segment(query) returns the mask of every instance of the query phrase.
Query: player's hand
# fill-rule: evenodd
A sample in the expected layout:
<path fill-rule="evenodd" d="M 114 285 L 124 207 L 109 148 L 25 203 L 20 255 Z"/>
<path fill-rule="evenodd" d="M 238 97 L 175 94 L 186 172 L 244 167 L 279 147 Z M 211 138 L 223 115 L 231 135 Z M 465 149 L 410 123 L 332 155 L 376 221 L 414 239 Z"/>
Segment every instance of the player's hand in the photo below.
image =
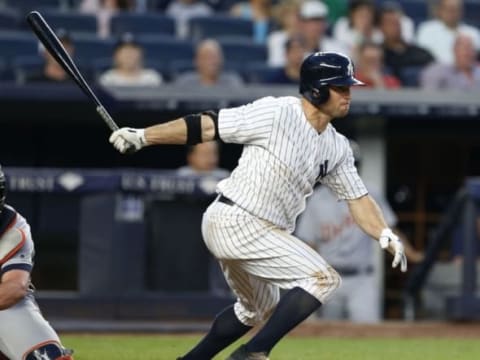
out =
<path fill-rule="evenodd" d="M 145 131 L 144 129 L 136 129 L 132 128 L 124 127 L 113 132 L 110 137 L 109 141 L 119 152 L 124 153 L 133 151 L 137 151 L 146 146 Z"/>
<path fill-rule="evenodd" d="M 398 236 L 393 233 L 390 228 L 385 228 L 382 232 L 380 236 L 379 241 L 381 248 L 391 253 L 394 257 L 392 264 L 392 267 L 395 268 L 400 264 L 400 268 L 402 272 L 407 272 L 407 259 L 405 254 L 404 247 Z"/>

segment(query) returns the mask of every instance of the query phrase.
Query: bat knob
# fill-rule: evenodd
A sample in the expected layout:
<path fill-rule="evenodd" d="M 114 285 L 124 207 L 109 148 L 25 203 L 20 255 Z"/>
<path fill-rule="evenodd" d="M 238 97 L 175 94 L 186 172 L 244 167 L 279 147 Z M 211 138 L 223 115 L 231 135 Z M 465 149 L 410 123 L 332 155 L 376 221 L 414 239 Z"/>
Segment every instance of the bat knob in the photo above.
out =
<path fill-rule="evenodd" d="M 137 151 L 133 145 L 130 146 L 126 149 L 125 154 L 126 154 L 130 155 L 136 153 L 134 152 L 138 152 Z"/>

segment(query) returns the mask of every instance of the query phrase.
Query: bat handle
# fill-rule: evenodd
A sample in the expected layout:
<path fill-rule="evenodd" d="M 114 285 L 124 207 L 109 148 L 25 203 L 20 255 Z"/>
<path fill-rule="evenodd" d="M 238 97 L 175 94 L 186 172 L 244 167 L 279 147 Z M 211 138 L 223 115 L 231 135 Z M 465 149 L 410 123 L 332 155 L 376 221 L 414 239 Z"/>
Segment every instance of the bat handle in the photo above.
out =
<path fill-rule="evenodd" d="M 98 105 L 96 108 L 97 113 L 99 114 L 110 129 L 112 132 L 118 130 L 119 128 L 117 124 L 116 124 L 111 116 L 108 112 L 104 107 L 103 105 Z"/>
<path fill-rule="evenodd" d="M 118 125 L 115 122 L 111 116 L 108 112 L 104 107 L 104 106 L 100 104 L 96 108 L 97 113 L 99 114 L 111 130 L 113 132 L 119 129 Z M 131 146 L 126 150 L 126 154 L 132 154 L 136 152 L 135 146 Z"/>

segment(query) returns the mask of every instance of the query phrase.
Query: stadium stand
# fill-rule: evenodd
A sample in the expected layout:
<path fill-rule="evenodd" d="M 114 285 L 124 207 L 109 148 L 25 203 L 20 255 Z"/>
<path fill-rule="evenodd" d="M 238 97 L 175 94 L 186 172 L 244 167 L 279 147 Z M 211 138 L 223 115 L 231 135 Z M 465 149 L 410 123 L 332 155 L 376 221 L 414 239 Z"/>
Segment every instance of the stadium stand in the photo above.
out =
<path fill-rule="evenodd" d="M 16 82 L 20 84 L 24 84 L 27 78 L 29 78 L 31 74 L 35 74 L 40 73 L 42 68 L 44 64 L 44 60 L 38 55 L 36 56 L 19 56 L 14 58 L 13 66 L 13 70 L 15 77 Z"/>
<path fill-rule="evenodd" d="M 404 68 L 400 70 L 399 78 L 401 82 L 403 87 L 418 87 L 419 85 L 419 80 L 421 71 L 422 73 L 423 67 L 421 66 L 410 66 Z"/>
<path fill-rule="evenodd" d="M 161 34 L 175 36 L 175 23 L 173 19 L 167 16 L 160 14 L 141 14 L 126 12 L 114 16 L 111 20 L 111 32 L 113 36 L 119 36 L 124 33 L 141 34 Z"/>
<path fill-rule="evenodd" d="M 464 19 L 467 24 L 478 27 L 480 26 L 480 1 L 476 0 L 478 1 L 465 2 L 464 7 Z"/>
<path fill-rule="evenodd" d="M 400 2 L 404 12 L 412 19 L 416 26 L 421 22 L 425 20 L 429 17 L 429 6 L 426 1 L 410 0 L 408 1 L 402 1 Z"/>
<path fill-rule="evenodd" d="M 14 79 L 14 74 L 10 67 L 8 67 L 4 60 L 0 60 L 0 81 L 13 81 Z"/>
<path fill-rule="evenodd" d="M 13 10 L 9 9 L 4 9 L 0 11 L 0 29 L 3 30 L 9 30 L 14 29 L 18 27 L 19 20 L 19 16 L 17 12 Z"/>
<path fill-rule="evenodd" d="M 225 68 L 239 72 L 247 82 L 261 82 L 261 71 L 269 72 L 268 67 L 264 66 L 266 59 L 266 51 L 263 46 L 253 43 L 253 24 L 250 20 L 234 18 L 227 15 L 228 10 L 239 0 L 201 0 L 216 10 L 216 16 L 198 17 L 189 20 L 189 41 L 178 39 L 175 35 L 175 21 L 162 13 L 170 0 L 146 0 L 145 4 L 148 11 L 123 12 L 113 16 L 111 20 L 111 39 L 98 40 L 98 20 L 94 14 L 81 14 L 77 10 L 81 0 L 0 0 L 0 32 L 5 33 L 0 36 L 0 47 L 8 47 L 0 56 L 4 64 L 4 71 L 12 73 L 23 67 L 28 68 L 38 62 L 37 54 L 33 42 L 33 37 L 21 32 L 13 33 L 14 29 L 25 31 L 29 30 L 23 18 L 26 11 L 33 9 L 39 9 L 54 29 L 67 29 L 74 37 L 77 50 L 76 58 L 85 66 L 90 66 L 92 72 L 96 73 L 110 63 L 110 58 L 115 40 L 127 32 L 140 37 L 146 52 L 146 62 L 159 71 L 168 79 L 174 78 L 179 72 L 192 69 L 193 44 L 203 39 L 211 37 L 217 39 L 221 44 L 225 54 Z M 421 0 L 399 0 L 406 15 L 410 16 L 417 25 L 431 16 L 429 3 Z M 478 27 L 480 23 L 480 0 L 464 0 L 464 16 L 467 23 Z M 414 87 L 418 85 L 419 68 L 409 68 L 401 75 L 403 86 Z M 11 56 L 20 57 L 19 63 L 11 63 Z M 380 5 L 389 0 L 376 0 L 376 4 Z M 26 43 L 30 43 L 30 51 L 25 49 Z M 17 41 L 11 40 L 18 37 L 18 44 L 8 45 Z M 174 65 L 174 60 L 180 61 Z M 17 48 L 24 49 L 17 52 Z"/>
<path fill-rule="evenodd" d="M 3 59 L 9 66 L 12 62 L 12 59 L 17 56 L 38 56 L 38 44 L 36 40 L 32 34 L 23 32 L 11 31 L 2 31 L 0 34 L 0 58 Z"/>
<path fill-rule="evenodd" d="M 162 65 L 161 73 L 168 71 L 174 62 L 184 60 L 192 62 L 193 56 L 193 44 L 189 41 L 178 40 L 172 37 L 163 37 L 146 35 L 137 37 L 137 42 L 143 46 L 145 53 L 145 58 L 148 61 L 156 61 Z"/>
<path fill-rule="evenodd" d="M 227 62 L 245 63 L 260 62 L 266 63 L 267 55 L 267 50 L 265 46 L 253 42 L 253 40 L 237 38 L 225 37 L 217 37 L 218 40 L 221 46 L 224 53 L 224 57 Z"/>
<path fill-rule="evenodd" d="M 71 5 L 69 0 L 3 0 L 0 4 L 0 6 L 8 7 L 17 9 L 24 13 L 31 10 L 47 9 L 51 9 L 64 10 L 68 9 Z"/>
<path fill-rule="evenodd" d="M 267 81 L 274 72 L 278 71 L 278 68 L 269 66 L 269 65 L 263 62 L 257 63 L 249 63 L 246 67 L 245 71 L 242 74 L 245 80 L 249 83 L 256 83 L 260 84 L 262 83 L 266 83 Z"/>
<path fill-rule="evenodd" d="M 191 59 L 186 59 L 184 60 L 176 61 L 170 64 L 167 70 L 167 80 L 172 81 L 180 74 L 185 72 L 194 71 L 195 69 L 194 61 Z"/>
<path fill-rule="evenodd" d="M 100 39 L 94 35 L 90 35 L 74 34 L 73 39 L 75 50 L 75 60 L 80 62 L 86 65 L 91 65 L 95 59 L 111 57 L 115 43 L 115 39 Z"/>
<path fill-rule="evenodd" d="M 206 38 L 213 37 L 217 38 L 220 36 L 229 36 L 242 37 L 248 39 L 253 39 L 253 22 L 245 19 L 237 19 L 222 15 L 216 15 L 218 16 L 204 17 L 196 17 L 191 19 L 189 23 L 190 38 L 194 41 L 198 41 Z"/>
<path fill-rule="evenodd" d="M 43 11 L 42 13 L 44 17 L 53 29 L 67 29 L 71 33 L 82 33 L 97 34 L 97 20 L 95 16 L 86 14 L 81 14 L 76 12 L 70 11 L 67 12 L 55 10 L 48 11 Z"/>

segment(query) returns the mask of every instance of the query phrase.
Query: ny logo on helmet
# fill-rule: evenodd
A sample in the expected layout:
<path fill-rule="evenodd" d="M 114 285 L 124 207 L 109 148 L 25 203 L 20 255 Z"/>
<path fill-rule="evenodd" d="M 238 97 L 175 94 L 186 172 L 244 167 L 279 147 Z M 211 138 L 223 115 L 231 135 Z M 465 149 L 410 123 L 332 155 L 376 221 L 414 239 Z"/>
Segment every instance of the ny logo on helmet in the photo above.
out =
<path fill-rule="evenodd" d="M 353 65 L 350 61 L 348 64 L 347 71 L 348 76 L 353 76 Z"/>

